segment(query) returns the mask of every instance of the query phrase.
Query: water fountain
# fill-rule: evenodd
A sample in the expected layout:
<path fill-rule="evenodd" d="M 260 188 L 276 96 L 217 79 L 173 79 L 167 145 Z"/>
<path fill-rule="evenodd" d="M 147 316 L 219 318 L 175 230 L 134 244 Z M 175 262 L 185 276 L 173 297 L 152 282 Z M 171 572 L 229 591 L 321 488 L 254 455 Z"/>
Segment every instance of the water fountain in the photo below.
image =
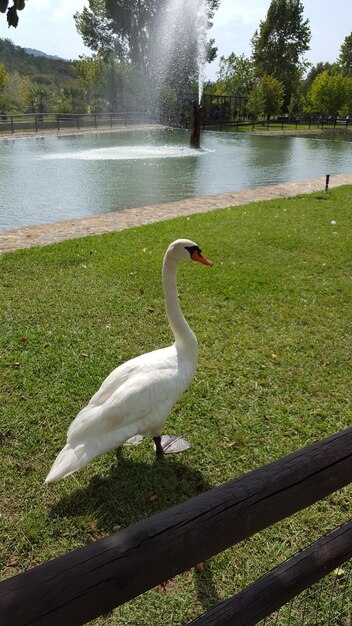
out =
<path fill-rule="evenodd" d="M 192 103 L 191 123 L 190 144 L 191 148 L 199 149 L 200 147 L 201 110 L 201 104 L 205 78 L 206 51 L 207 47 L 207 8 L 205 0 L 198 0 L 198 5 L 196 17 L 197 51 L 198 86 L 198 102 L 194 101 Z"/>
<path fill-rule="evenodd" d="M 207 35 L 208 17 L 207 0 L 168 0 L 165 6 L 164 11 L 160 13 L 157 31 L 151 57 L 151 66 L 153 77 L 153 88 L 155 108 L 160 109 L 164 97 L 170 98 L 172 91 L 178 94 L 186 89 L 189 84 L 193 82 L 195 73 L 197 74 L 198 92 L 198 100 L 193 100 L 191 104 L 191 124 L 190 147 L 199 149 L 200 143 L 200 130 L 201 104 L 205 75 L 205 67 L 207 52 Z"/>

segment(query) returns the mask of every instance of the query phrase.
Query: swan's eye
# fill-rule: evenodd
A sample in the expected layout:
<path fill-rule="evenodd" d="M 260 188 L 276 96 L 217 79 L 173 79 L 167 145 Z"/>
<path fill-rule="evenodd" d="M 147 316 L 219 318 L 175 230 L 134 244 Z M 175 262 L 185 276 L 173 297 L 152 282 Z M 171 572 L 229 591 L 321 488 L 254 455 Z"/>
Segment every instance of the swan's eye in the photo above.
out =
<path fill-rule="evenodd" d="M 191 259 L 193 259 L 193 255 L 196 251 L 199 254 L 201 254 L 201 250 L 198 246 L 194 245 L 195 246 L 185 246 L 186 249 L 189 253 L 191 257 Z"/>

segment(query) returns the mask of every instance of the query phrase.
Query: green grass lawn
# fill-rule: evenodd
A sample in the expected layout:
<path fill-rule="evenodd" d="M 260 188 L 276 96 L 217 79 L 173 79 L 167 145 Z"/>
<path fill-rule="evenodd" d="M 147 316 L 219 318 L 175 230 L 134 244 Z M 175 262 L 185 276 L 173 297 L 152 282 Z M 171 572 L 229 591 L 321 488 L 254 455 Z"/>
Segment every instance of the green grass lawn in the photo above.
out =
<path fill-rule="evenodd" d="M 341 187 L 328 193 L 262 202 L 178 219 L 117 233 L 69 241 L 56 245 L 7 254 L 0 257 L 1 304 L 0 347 L 1 387 L 0 422 L 0 480 L 1 576 L 5 578 L 111 533 L 116 525 L 124 527 L 351 425 L 352 187 Z M 113 452 L 100 457 L 79 473 L 59 483 L 44 486 L 44 479 L 55 457 L 64 444 L 69 423 L 114 367 L 137 354 L 172 343 L 164 310 L 160 276 L 163 253 L 170 242 L 179 237 L 193 238 L 215 265 L 211 269 L 195 264 L 182 264 L 178 279 L 181 307 L 199 339 L 199 363 L 195 379 L 166 422 L 165 433 L 183 434 L 193 445 L 184 455 L 167 457 L 163 464 L 155 463 L 151 441 L 145 441 L 140 447 L 124 448 L 118 459 Z M 201 574 L 190 570 L 96 621 L 95 625 L 181 626 L 216 603 L 239 590 L 266 571 L 335 526 L 348 520 L 352 489 L 348 488 L 213 558 Z"/>
<path fill-rule="evenodd" d="M 240 125 L 235 124 L 232 126 L 223 126 L 222 131 L 234 132 L 235 131 L 251 133 L 251 132 L 266 131 L 292 131 L 292 130 L 296 131 L 319 130 L 320 127 L 316 125 L 300 124 L 296 126 L 296 124 L 290 124 L 286 123 L 282 125 L 278 123 L 269 123 L 269 127 L 267 124 L 256 124 L 253 128 L 252 124 Z"/>
<path fill-rule="evenodd" d="M 296 131 L 300 133 L 312 130 L 323 130 L 325 131 L 343 133 L 348 132 L 352 132 L 352 126 L 347 127 L 343 125 L 338 125 L 334 127 L 334 125 L 324 124 L 323 127 L 312 123 L 311 125 L 307 124 L 291 124 L 285 123 L 283 124 L 270 122 L 269 125 L 265 124 L 257 124 L 253 127 L 251 124 L 247 125 L 235 124 L 222 127 L 222 131 L 229 132 L 244 132 L 248 133 L 269 131 L 271 132 Z"/>

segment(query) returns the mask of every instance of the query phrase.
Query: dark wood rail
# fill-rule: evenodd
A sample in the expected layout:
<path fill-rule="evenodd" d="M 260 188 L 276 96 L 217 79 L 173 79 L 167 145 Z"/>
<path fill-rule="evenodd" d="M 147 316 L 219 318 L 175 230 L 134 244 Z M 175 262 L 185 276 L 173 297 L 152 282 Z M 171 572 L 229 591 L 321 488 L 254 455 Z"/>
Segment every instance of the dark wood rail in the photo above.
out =
<path fill-rule="evenodd" d="M 249 473 L 99 541 L 74 551 L 0 583 L 0 612 L 2 623 L 8 626 L 44 626 L 81 625 L 140 594 L 166 580 L 284 518 L 314 503 L 352 481 L 352 427 L 339 433 Z"/>
<path fill-rule="evenodd" d="M 232 598 L 221 603 L 197 619 L 191 622 L 188 626 L 248 626 L 254 626 L 267 616 L 346 561 L 352 556 L 352 520 L 331 533 L 323 537 L 289 560 L 281 564 L 237 594 Z"/>

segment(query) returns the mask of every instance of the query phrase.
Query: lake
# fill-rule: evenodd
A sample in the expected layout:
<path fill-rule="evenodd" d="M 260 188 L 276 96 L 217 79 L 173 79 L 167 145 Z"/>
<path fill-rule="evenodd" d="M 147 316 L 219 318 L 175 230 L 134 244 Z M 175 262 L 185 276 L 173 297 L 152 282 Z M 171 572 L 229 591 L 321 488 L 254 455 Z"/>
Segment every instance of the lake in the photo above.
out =
<path fill-rule="evenodd" d="M 4 140 L 0 142 L 0 182 L 2 190 L 0 208 L 0 231 L 17 227 L 95 215 L 122 209 L 175 201 L 181 199 L 321 176 L 323 190 L 326 174 L 352 173 L 352 143 L 344 137 L 325 138 L 319 135 L 303 137 L 285 136 L 257 136 L 241 133 L 203 132 L 201 139 L 201 150 L 191 150 L 188 146 L 189 137 L 187 131 L 166 129 L 149 131 L 135 130 L 65 136 L 54 135 Z"/>

